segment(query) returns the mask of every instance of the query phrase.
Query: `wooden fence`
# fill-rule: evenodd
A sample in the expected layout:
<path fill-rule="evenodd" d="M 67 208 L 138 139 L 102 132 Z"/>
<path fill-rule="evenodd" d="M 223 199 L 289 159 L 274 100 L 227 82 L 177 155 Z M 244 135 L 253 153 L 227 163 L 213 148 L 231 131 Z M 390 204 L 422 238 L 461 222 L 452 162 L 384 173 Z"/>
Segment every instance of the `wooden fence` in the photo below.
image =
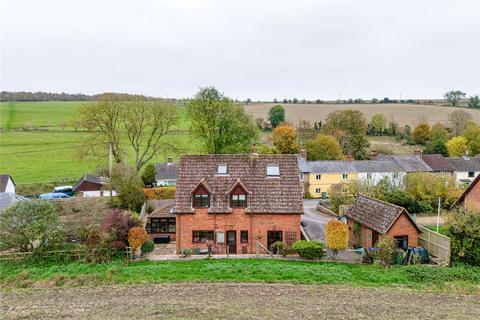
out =
<path fill-rule="evenodd" d="M 419 236 L 418 241 L 420 246 L 422 246 L 426 248 L 432 257 L 437 258 L 433 260 L 439 260 L 439 262 L 450 265 L 451 259 L 451 247 L 450 238 L 446 236 L 421 226 L 418 226 L 422 232 Z"/>

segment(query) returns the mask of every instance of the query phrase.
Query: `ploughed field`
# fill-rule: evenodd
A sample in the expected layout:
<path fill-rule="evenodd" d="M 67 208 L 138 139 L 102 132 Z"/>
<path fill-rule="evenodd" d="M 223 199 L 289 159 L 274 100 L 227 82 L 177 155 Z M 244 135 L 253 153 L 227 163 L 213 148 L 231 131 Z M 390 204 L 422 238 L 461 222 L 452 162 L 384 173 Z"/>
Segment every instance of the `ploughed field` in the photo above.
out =
<path fill-rule="evenodd" d="M 0 312 L 2 319 L 185 319 L 387 319 L 477 319 L 480 312 L 480 300 L 478 295 L 469 295 L 429 293 L 406 290 L 363 288 L 357 288 L 346 286 L 249 283 L 184 283 L 182 284 L 169 284 L 95 287 L 0 291 Z"/>
<path fill-rule="evenodd" d="M 407 124 L 413 127 L 419 123 L 425 121 L 431 124 L 431 125 L 438 122 L 443 123 L 447 123 L 447 117 L 452 111 L 460 109 L 471 113 L 476 122 L 480 122 L 480 110 L 474 110 L 463 108 L 455 108 L 446 106 L 432 105 L 402 104 L 303 104 L 299 103 L 295 104 L 290 104 L 276 103 L 284 106 L 286 113 L 286 120 L 297 124 L 300 120 L 308 120 L 312 125 L 316 121 L 324 121 L 330 112 L 337 110 L 353 109 L 361 111 L 369 122 L 374 114 L 382 113 L 390 120 L 392 119 L 402 126 Z M 276 104 L 272 103 L 259 103 L 246 106 L 247 111 L 255 118 L 262 118 L 266 120 L 269 109 Z"/>

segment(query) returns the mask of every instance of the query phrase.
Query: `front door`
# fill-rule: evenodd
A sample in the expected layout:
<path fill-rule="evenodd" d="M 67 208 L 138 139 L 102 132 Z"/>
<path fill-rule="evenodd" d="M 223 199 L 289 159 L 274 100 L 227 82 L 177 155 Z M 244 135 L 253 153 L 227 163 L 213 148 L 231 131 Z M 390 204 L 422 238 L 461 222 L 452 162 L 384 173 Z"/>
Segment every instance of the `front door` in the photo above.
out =
<path fill-rule="evenodd" d="M 236 231 L 234 230 L 228 230 L 226 234 L 227 238 L 228 252 L 231 254 L 236 254 Z"/>
<path fill-rule="evenodd" d="M 271 249 L 272 244 L 278 241 L 282 241 L 282 231 L 268 231 L 267 234 L 267 246 L 268 250 L 272 251 L 272 247 Z"/>

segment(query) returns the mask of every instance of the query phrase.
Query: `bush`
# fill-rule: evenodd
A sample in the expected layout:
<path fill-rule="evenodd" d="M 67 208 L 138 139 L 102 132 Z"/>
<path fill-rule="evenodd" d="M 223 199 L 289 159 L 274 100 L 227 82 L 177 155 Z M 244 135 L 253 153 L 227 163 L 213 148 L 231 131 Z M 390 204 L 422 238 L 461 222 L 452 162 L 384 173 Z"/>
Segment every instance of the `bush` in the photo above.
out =
<path fill-rule="evenodd" d="M 448 224 L 451 241 L 452 257 L 455 262 L 466 263 L 471 265 L 480 266 L 480 215 L 465 209 L 459 209 L 452 214 L 452 217 Z"/>
<path fill-rule="evenodd" d="M 153 251 L 155 247 L 154 244 L 155 243 L 151 240 L 146 240 L 143 244 L 141 248 L 141 252 L 145 255 L 147 255 Z"/>
<path fill-rule="evenodd" d="M 141 227 L 134 227 L 129 230 L 128 235 L 128 243 L 135 251 L 143 245 L 147 238 L 147 233 L 145 229 Z"/>
<path fill-rule="evenodd" d="M 140 227 L 141 223 L 139 219 L 134 217 L 128 212 L 126 212 L 116 209 L 104 218 L 100 226 L 99 230 L 98 235 L 102 240 L 99 242 L 106 241 L 109 247 L 119 249 L 123 249 L 127 246 L 128 236 L 129 230 L 134 227 Z"/>
<path fill-rule="evenodd" d="M 158 200 L 167 199 L 175 199 L 176 187 L 158 187 L 154 188 L 144 189 L 143 191 L 147 198 L 148 199 L 154 199 Z"/>
<path fill-rule="evenodd" d="M 181 251 L 181 256 L 186 257 L 190 256 L 192 253 L 192 249 L 190 248 L 182 248 Z"/>
<path fill-rule="evenodd" d="M 156 171 L 155 164 L 151 163 L 150 163 L 145 166 L 141 177 L 144 184 L 145 185 L 152 185 L 155 183 L 155 179 Z"/>
<path fill-rule="evenodd" d="M 317 241 L 311 241 L 299 240 L 294 243 L 292 247 L 301 257 L 308 259 L 320 259 L 323 255 L 323 245 L 321 242 Z"/>
<path fill-rule="evenodd" d="M 25 201 L 19 202 L 4 211 L 0 215 L 0 246 L 4 249 L 13 249 L 25 252 L 30 252 L 36 250 L 49 250 L 56 249 L 62 246 L 65 238 L 65 234 L 63 229 L 60 224 L 59 217 L 53 202 L 41 201 Z"/>
<path fill-rule="evenodd" d="M 375 256 L 379 261 L 382 266 L 387 267 L 388 267 L 392 265 L 394 261 L 394 255 L 396 247 L 396 243 L 394 239 L 392 239 L 385 235 L 383 235 L 380 239 L 376 246 Z"/>
<path fill-rule="evenodd" d="M 326 231 L 326 247 L 332 251 L 334 257 L 336 256 L 339 250 L 343 250 L 347 249 L 348 245 L 348 239 L 349 233 L 347 224 L 342 222 L 338 220 L 331 220 L 327 222 Z"/>
<path fill-rule="evenodd" d="M 276 254 L 280 254 L 284 247 L 285 246 L 283 242 L 281 241 L 277 241 L 273 243 L 271 247 L 272 247 L 272 249 Z"/>

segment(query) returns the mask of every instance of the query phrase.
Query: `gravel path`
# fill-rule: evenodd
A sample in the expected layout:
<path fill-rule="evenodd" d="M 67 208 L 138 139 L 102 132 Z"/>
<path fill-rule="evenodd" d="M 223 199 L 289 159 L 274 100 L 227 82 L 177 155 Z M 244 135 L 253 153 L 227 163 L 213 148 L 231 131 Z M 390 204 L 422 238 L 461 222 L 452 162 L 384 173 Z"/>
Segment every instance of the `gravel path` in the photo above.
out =
<path fill-rule="evenodd" d="M 243 284 L 225 283 L 211 284 L 172 284 L 136 286 L 112 286 L 88 288 L 65 288 L 0 291 L 0 318 L 5 319 L 188 319 L 223 319 L 227 318 L 242 319 L 423 319 L 477 319 L 480 312 L 480 297 L 476 295 L 459 295 L 418 292 L 414 291 L 343 287 L 339 286 L 315 286 L 284 284 Z"/>

